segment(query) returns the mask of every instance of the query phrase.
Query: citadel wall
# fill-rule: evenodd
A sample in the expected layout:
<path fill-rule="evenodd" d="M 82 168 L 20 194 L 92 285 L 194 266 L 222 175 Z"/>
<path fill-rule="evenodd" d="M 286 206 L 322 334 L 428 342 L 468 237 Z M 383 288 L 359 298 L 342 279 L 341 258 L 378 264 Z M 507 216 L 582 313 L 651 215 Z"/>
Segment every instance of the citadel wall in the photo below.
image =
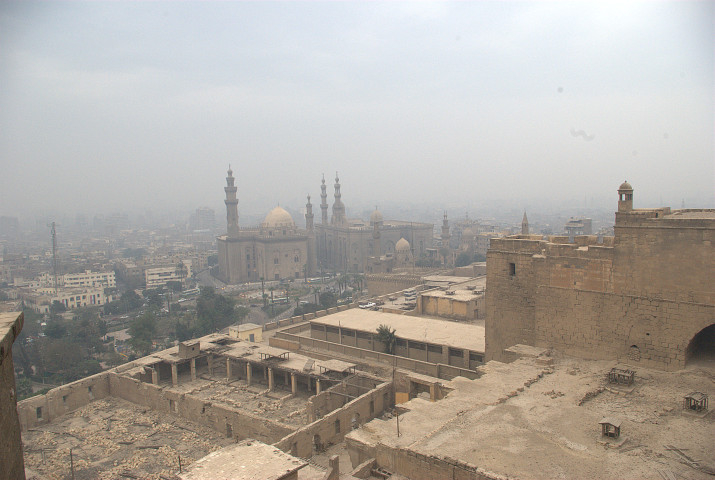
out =
<path fill-rule="evenodd" d="M 487 285 L 486 360 L 507 360 L 509 356 L 502 350 L 518 343 L 557 349 L 568 354 L 596 359 L 616 359 L 667 370 L 680 369 L 686 364 L 689 344 L 696 334 L 715 322 L 715 210 L 686 210 L 654 209 L 620 211 L 616 215 L 615 237 L 598 244 L 596 236 L 581 236 L 568 243 L 568 238 L 552 236 L 547 241 L 534 236 L 516 236 L 492 240 L 487 263 Z"/>

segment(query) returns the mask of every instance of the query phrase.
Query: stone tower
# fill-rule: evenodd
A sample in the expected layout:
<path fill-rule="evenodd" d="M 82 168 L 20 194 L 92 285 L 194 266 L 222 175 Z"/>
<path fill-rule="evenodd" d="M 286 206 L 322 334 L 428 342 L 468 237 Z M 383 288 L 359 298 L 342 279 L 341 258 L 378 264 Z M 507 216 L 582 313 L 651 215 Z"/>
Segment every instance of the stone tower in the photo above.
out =
<path fill-rule="evenodd" d="M 314 216 L 312 212 L 312 205 L 310 201 L 311 198 L 309 194 L 307 197 L 306 210 L 305 218 L 306 220 L 306 230 L 309 232 L 313 232 L 314 228 Z"/>
<path fill-rule="evenodd" d="M 337 225 L 343 224 L 345 220 L 345 207 L 341 200 L 340 184 L 339 181 L 338 173 L 336 172 L 335 182 L 334 186 L 335 190 L 334 197 L 334 203 L 332 208 L 333 212 L 332 216 L 331 223 Z"/>
<path fill-rule="evenodd" d="M 449 246 L 451 236 L 450 231 L 447 214 L 448 213 L 444 212 L 442 228 L 441 234 L 442 246 L 445 248 L 450 249 L 450 244 Z"/>
<path fill-rule="evenodd" d="M 310 194 L 307 198 L 305 219 L 306 217 L 307 243 L 307 258 L 305 275 L 313 275 L 317 270 L 317 247 L 315 238 L 314 223 L 314 216 L 312 210 L 312 205 L 310 199 Z"/>
<path fill-rule="evenodd" d="M 239 234 L 238 217 L 238 212 L 237 208 L 238 202 L 236 192 L 237 194 L 237 188 L 234 183 L 235 181 L 230 165 L 229 166 L 226 179 L 227 185 L 224 189 L 226 196 L 225 202 L 227 211 L 227 238 L 238 238 Z"/>
<path fill-rule="evenodd" d="M 381 230 L 383 223 L 383 217 L 380 211 L 376 207 L 375 211 L 371 214 L 370 218 L 370 222 L 373 226 L 373 231 L 372 235 L 373 239 L 373 249 L 372 256 L 379 260 L 381 253 Z"/>
<path fill-rule="evenodd" d="M 521 234 L 524 235 L 528 235 L 529 233 L 529 225 L 526 213 L 526 211 L 524 211 L 524 213 L 521 225 Z"/>
<path fill-rule="evenodd" d="M 624 213 L 629 212 L 633 210 L 633 189 L 631 185 L 625 180 L 620 186 L 618 190 L 619 197 L 618 204 L 618 212 Z"/>
<path fill-rule="evenodd" d="M 325 179 L 323 174 L 321 188 L 321 202 L 320 206 L 321 210 L 321 223 L 326 226 L 328 222 L 328 208 L 326 188 Z"/>

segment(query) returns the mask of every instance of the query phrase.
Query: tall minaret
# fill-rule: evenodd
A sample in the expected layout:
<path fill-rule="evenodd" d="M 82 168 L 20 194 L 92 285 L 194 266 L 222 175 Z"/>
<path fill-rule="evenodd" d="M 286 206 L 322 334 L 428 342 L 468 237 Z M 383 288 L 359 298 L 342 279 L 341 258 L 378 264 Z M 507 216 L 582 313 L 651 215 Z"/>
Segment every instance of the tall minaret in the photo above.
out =
<path fill-rule="evenodd" d="M 306 217 L 307 242 L 306 249 L 307 256 L 305 270 L 305 276 L 314 275 L 317 270 L 317 248 L 315 240 L 314 225 L 314 216 L 312 210 L 312 205 L 310 201 L 310 194 L 307 198 L 305 219 Z"/>
<path fill-rule="evenodd" d="M 334 185 L 335 191 L 334 196 L 335 200 L 332 208 L 333 212 L 331 223 L 336 224 L 340 224 L 344 221 L 345 217 L 345 208 L 341 200 L 340 186 L 338 174 L 336 171 L 335 183 Z"/>
<path fill-rule="evenodd" d="M 314 216 L 312 212 L 312 205 L 310 201 L 310 195 L 307 196 L 306 212 L 305 216 L 306 222 L 306 230 L 311 233 L 314 229 Z"/>
<path fill-rule="evenodd" d="M 320 206 L 321 210 L 321 223 L 326 226 L 328 222 L 328 208 L 326 188 L 325 179 L 323 174 L 321 188 L 321 202 Z"/>
<path fill-rule="evenodd" d="M 238 200 L 236 194 L 237 188 L 234 184 L 234 180 L 233 173 L 229 164 L 228 176 L 226 177 L 227 185 L 224 189 L 226 194 L 225 202 L 227 211 L 227 234 L 228 238 L 236 238 L 239 236 L 238 215 L 237 204 L 238 206 Z"/>
<path fill-rule="evenodd" d="M 529 235 L 529 225 L 526 213 L 526 211 L 524 211 L 524 213 L 521 226 L 521 234 L 524 235 Z"/>
<path fill-rule="evenodd" d="M 378 210 L 376 205 L 375 213 L 374 211 L 370 218 L 373 220 L 373 255 L 377 261 L 381 256 L 381 228 L 383 224 L 383 218 L 381 214 Z"/>
<path fill-rule="evenodd" d="M 442 247 L 450 249 L 450 244 L 449 246 L 451 236 L 450 233 L 450 229 L 447 214 L 445 210 L 443 220 L 441 237 L 442 243 Z"/>

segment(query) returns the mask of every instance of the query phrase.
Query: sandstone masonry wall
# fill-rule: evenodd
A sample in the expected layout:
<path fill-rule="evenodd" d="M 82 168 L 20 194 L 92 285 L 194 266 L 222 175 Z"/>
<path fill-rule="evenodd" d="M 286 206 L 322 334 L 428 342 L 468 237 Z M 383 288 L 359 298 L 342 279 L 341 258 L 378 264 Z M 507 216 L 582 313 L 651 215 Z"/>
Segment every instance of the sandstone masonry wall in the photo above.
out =
<path fill-rule="evenodd" d="M 486 321 L 486 360 L 509 360 L 503 349 L 519 343 L 544 347 L 552 347 L 571 355 L 602 359 L 616 359 L 668 370 L 684 367 L 689 343 L 698 332 L 715 323 L 715 211 L 652 209 L 616 213 L 615 239 L 606 238 L 599 244 L 593 236 L 575 237 L 573 244 L 565 237 L 553 236 L 547 241 L 527 236 L 515 236 L 492 240 L 487 262 Z"/>
<path fill-rule="evenodd" d="M 17 312 L 9 314 L 3 314 L 7 320 L 0 331 L 0 479 L 25 479 L 24 464 L 19 422 L 16 413 L 16 389 L 14 367 L 12 356 L 12 345 L 22 329 L 24 321 L 22 313 Z"/>

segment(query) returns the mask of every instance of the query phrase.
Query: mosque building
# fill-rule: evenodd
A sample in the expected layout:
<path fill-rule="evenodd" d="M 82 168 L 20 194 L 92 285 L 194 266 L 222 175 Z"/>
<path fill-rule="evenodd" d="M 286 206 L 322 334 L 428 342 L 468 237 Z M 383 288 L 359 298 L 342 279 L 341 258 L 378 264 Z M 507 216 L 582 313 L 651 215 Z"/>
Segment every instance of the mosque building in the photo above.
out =
<path fill-rule="evenodd" d="M 316 270 L 315 248 L 311 205 L 309 196 L 306 214 L 306 229 L 298 229 L 290 214 L 279 206 L 270 211 L 258 228 L 238 229 L 238 200 L 236 195 L 237 189 L 232 171 L 229 167 L 225 190 L 226 196 L 225 202 L 227 211 L 227 234 L 217 237 L 218 257 L 219 262 L 218 278 L 229 284 L 266 280 L 276 280 L 288 278 L 300 278 L 306 275 L 314 275 Z"/>
<path fill-rule="evenodd" d="M 329 220 L 325 179 L 323 178 L 321 188 L 321 223 L 315 224 L 309 195 L 307 199 L 304 229 L 299 229 L 290 214 L 281 207 L 274 208 L 257 228 L 239 228 L 237 189 L 232 171 L 229 166 L 226 188 L 227 233 L 217 237 L 219 267 L 217 277 L 228 284 L 311 276 L 320 271 L 351 272 L 370 272 L 375 261 L 385 257 L 399 259 L 395 266 L 412 266 L 415 260 L 426 256 L 433 248 L 433 224 L 393 220 L 385 221 L 377 208 L 370 216 L 369 222 L 359 219 L 348 218 L 341 197 L 339 178 L 336 173 L 334 200 Z"/>
<path fill-rule="evenodd" d="M 336 172 L 334 188 L 334 200 L 330 221 L 328 217 L 328 206 L 325 179 L 322 179 L 321 190 L 321 223 L 315 226 L 315 237 L 317 245 L 317 257 L 319 268 L 329 271 L 354 272 L 369 272 L 374 260 L 384 256 L 396 256 L 399 244 L 402 250 L 401 265 L 407 259 L 408 263 L 425 256 L 433 246 L 433 224 L 394 220 L 384 220 L 380 211 L 376 208 L 370 216 L 369 222 L 359 219 L 347 218 L 340 190 L 340 182 Z"/>

